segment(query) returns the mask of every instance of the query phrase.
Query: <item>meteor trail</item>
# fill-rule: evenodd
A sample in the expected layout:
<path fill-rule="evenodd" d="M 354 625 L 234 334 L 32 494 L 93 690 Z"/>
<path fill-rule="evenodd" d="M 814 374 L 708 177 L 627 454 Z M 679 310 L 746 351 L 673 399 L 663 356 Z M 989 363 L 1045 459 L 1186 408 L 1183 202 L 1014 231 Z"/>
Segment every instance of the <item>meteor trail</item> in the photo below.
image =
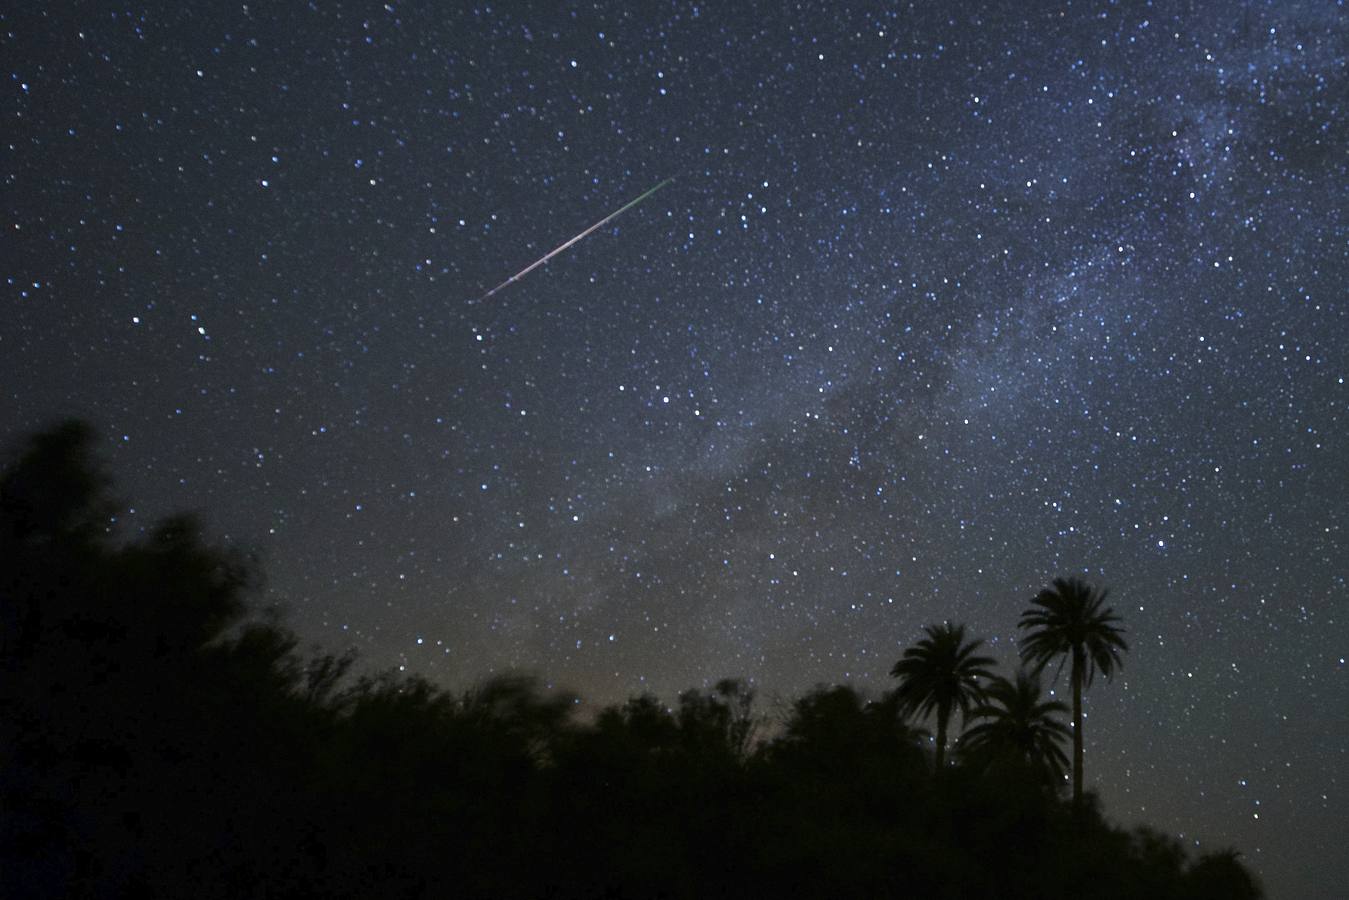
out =
<path fill-rule="evenodd" d="M 482 295 L 477 302 L 482 302 L 512 283 L 519 280 L 529 273 L 555 256 L 569 248 L 669 184 L 675 179 L 669 178 L 639 196 L 617 210 L 565 242 L 530 265 Z"/>

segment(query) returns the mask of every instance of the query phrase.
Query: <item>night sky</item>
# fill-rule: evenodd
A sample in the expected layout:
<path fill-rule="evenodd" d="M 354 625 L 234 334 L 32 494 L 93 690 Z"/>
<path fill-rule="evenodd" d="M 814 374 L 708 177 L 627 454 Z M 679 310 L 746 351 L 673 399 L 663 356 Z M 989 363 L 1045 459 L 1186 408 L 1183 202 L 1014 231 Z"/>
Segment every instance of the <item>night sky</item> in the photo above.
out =
<path fill-rule="evenodd" d="M 1019 613 L 1052 576 L 1077 574 L 1108 588 L 1132 643 L 1121 676 L 1087 693 L 1087 776 L 1114 818 L 1241 849 L 1275 897 L 1334 897 L 1349 877 L 1342 841 L 1349 819 L 1349 385 L 1349 13 L 1337 2 L 840 4 L 835 3 L 351 4 L 24 5 L 2 15 L 0 435 L 7 447 L 59 416 L 83 415 L 99 426 L 132 531 L 175 509 L 200 510 L 212 535 L 259 554 L 273 601 L 304 640 L 459 688 L 488 673 L 523 667 L 584 696 L 586 709 L 648 689 L 664 697 L 732 675 L 752 679 L 768 708 L 819 681 L 887 689 L 889 667 L 929 622 L 964 621 L 1010 663 Z M 637 196 L 673 177 L 660 191 L 487 300 L 484 293 Z"/>

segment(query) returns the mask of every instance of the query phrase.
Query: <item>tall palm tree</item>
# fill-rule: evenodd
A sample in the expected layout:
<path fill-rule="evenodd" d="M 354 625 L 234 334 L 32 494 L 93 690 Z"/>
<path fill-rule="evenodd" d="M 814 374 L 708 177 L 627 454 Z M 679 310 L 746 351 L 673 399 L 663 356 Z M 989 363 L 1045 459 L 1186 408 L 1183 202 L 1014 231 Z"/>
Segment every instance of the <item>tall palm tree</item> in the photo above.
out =
<path fill-rule="evenodd" d="M 965 640 L 966 626 L 946 624 L 925 627 L 926 637 L 907 649 L 889 673 L 900 680 L 896 695 L 905 714 L 925 717 L 935 711 L 937 722 L 936 751 L 936 769 L 939 773 L 944 768 L 947 730 L 951 713 L 957 707 L 965 717 L 973 705 L 983 698 L 983 689 L 979 679 L 991 679 L 994 659 L 976 654 L 983 640 Z"/>
<path fill-rule="evenodd" d="M 1039 676 L 1022 670 L 1017 673 L 1014 682 L 998 676 L 987 686 L 985 701 L 970 711 L 969 718 L 978 722 L 965 731 L 961 739 L 961 747 L 971 758 L 988 762 L 1005 761 L 1027 766 L 1040 775 L 1046 783 L 1061 787 L 1070 762 L 1062 746 L 1069 740 L 1069 729 L 1058 717 L 1068 712 L 1068 707 L 1058 700 L 1043 700 Z"/>
<path fill-rule="evenodd" d="M 1073 755 L 1073 799 L 1075 807 L 1081 809 L 1083 786 L 1083 761 L 1082 689 L 1091 684 L 1098 670 L 1108 681 L 1122 664 L 1121 654 L 1128 650 L 1118 616 L 1105 603 L 1109 589 L 1097 590 L 1078 578 L 1055 578 L 1050 587 L 1041 590 L 1021 617 L 1018 627 L 1028 632 L 1021 646 L 1021 659 L 1032 664 L 1037 674 L 1055 657 L 1061 656 L 1071 663 Z"/>

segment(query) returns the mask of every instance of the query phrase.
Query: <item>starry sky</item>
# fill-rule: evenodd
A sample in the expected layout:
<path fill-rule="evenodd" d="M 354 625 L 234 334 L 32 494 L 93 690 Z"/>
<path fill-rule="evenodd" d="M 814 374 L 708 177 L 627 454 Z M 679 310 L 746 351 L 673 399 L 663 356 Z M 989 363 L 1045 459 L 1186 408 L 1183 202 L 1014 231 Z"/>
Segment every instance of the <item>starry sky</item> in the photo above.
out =
<path fill-rule="evenodd" d="M 524 667 L 599 704 L 649 689 L 665 697 L 731 675 L 753 679 L 767 707 L 822 680 L 886 689 L 888 669 L 926 623 L 963 620 L 1010 664 L 1020 610 L 1052 576 L 1077 574 L 1106 587 L 1131 634 L 1124 672 L 1087 694 L 1087 774 L 1115 818 L 1242 850 L 1276 897 L 1329 897 L 1349 876 L 1342 846 L 1349 772 L 1349 443 L 1349 16 L 1340 2 L 1214 3 L 527 3 L 365 4 L 26 4 L 0 14 L 3 316 L 0 320 L 0 436 L 8 446 L 55 417 L 83 415 L 100 427 L 133 533 L 171 510 L 199 509 L 215 537 L 257 552 L 286 621 L 308 642 L 459 687 L 486 673 Z M 490 298 L 489 289 L 665 179 L 660 191 Z"/>

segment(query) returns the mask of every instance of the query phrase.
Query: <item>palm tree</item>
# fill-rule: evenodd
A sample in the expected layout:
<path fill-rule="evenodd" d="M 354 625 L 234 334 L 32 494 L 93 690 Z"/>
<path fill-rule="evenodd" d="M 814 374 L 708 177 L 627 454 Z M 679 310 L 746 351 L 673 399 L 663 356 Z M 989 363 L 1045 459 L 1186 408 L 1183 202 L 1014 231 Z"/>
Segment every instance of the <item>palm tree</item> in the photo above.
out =
<path fill-rule="evenodd" d="M 966 626 L 946 624 L 925 627 L 926 637 L 907 649 L 889 673 L 900 680 L 897 696 L 904 714 L 925 717 L 935 710 L 937 721 L 935 769 L 939 772 L 944 768 L 947 728 L 952 709 L 959 708 L 964 718 L 972 705 L 983 698 L 983 688 L 979 680 L 993 677 L 989 667 L 995 662 L 991 657 L 975 655 L 983 640 L 965 640 Z"/>
<path fill-rule="evenodd" d="M 987 686 L 985 701 L 970 711 L 969 718 L 979 722 L 966 730 L 961 739 L 962 748 L 971 758 L 988 762 L 1005 761 L 1027 766 L 1039 773 L 1046 783 L 1061 786 L 1069 764 L 1063 745 L 1069 737 L 1069 728 L 1057 717 L 1068 712 L 1068 708 L 1062 701 L 1043 701 L 1039 676 L 1022 670 L 1017 673 L 1014 682 L 998 676 Z"/>
<path fill-rule="evenodd" d="M 1128 650 L 1118 616 L 1105 603 L 1109 589 L 1097 590 L 1078 578 L 1055 578 L 1051 587 L 1041 590 L 1021 617 L 1018 626 L 1028 632 L 1021 648 L 1022 659 L 1032 664 L 1037 674 L 1055 657 L 1062 656 L 1071 661 L 1073 756 L 1073 799 L 1075 807 L 1081 809 L 1083 785 L 1083 760 L 1082 692 L 1084 684 L 1090 687 L 1097 670 L 1109 680 L 1122 664 L 1121 653 Z"/>

